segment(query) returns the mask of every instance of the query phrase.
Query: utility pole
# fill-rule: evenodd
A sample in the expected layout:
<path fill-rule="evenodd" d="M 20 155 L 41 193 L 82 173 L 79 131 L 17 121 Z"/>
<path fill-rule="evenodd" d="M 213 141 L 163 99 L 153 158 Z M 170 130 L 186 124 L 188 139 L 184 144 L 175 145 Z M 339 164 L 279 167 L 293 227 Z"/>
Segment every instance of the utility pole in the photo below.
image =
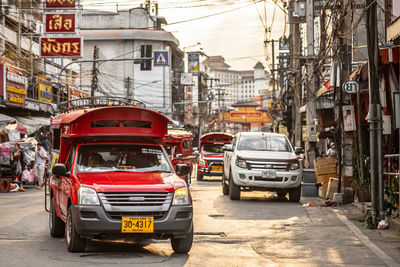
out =
<path fill-rule="evenodd" d="M 93 103 L 94 101 L 94 95 L 96 90 L 98 90 L 98 71 L 99 73 L 98 67 L 98 63 L 97 61 L 93 61 L 92 73 L 91 90 L 91 98 Z M 99 57 L 99 48 L 96 46 L 94 46 L 93 60 L 97 60 Z"/>
<path fill-rule="evenodd" d="M 291 23 L 290 26 L 290 38 L 289 36 L 290 46 L 289 44 L 291 59 L 291 71 L 293 78 L 292 87 L 294 107 L 292 107 L 292 129 L 294 129 L 294 143 L 296 147 L 300 147 L 302 139 L 302 125 L 301 114 L 299 111 L 301 107 L 301 70 L 300 61 L 298 57 L 301 52 L 301 46 L 300 27 L 298 23 Z M 293 6 L 294 2 L 291 1 L 290 5 Z"/>
<path fill-rule="evenodd" d="M 130 77 L 127 77 L 125 80 L 126 96 L 129 100 L 131 96 L 131 82 Z"/>
<path fill-rule="evenodd" d="M 372 219 L 372 224 L 376 227 L 377 219 L 377 213 L 378 205 L 377 201 L 383 201 L 377 191 L 378 183 L 378 164 L 380 151 L 378 150 L 379 126 L 381 118 L 381 107 L 379 103 L 379 81 L 378 72 L 379 68 L 378 63 L 378 43 L 377 20 L 377 3 L 373 0 L 366 0 L 364 5 L 368 8 L 366 12 L 366 25 L 367 33 L 368 55 L 369 97 L 369 114 L 368 121 L 370 125 L 370 153 L 371 171 L 370 169 L 371 177 L 371 197 Z"/>
<path fill-rule="evenodd" d="M 315 123 L 316 115 L 316 98 L 315 77 L 313 60 L 314 52 L 314 6 L 313 8 L 314 0 L 306 0 L 306 14 L 307 36 L 307 57 L 309 57 L 307 68 L 307 105 L 306 112 L 307 130 L 308 134 L 307 139 L 307 159 L 309 163 L 309 167 L 312 168 L 314 167 L 315 152 L 316 144 L 316 127 Z"/>

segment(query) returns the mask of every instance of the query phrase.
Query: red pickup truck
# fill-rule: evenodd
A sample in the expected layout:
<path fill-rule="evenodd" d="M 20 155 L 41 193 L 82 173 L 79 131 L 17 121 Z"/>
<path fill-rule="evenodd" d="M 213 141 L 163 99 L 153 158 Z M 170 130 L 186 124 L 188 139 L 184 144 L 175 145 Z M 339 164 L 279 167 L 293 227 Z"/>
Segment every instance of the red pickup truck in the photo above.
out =
<path fill-rule="evenodd" d="M 161 144 L 167 133 L 168 118 L 159 113 L 144 108 L 111 106 L 107 107 L 79 110 L 57 115 L 51 121 L 51 130 L 52 138 L 51 151 L 53 155 L 52 168 L 49 184 L 50 199 L 49 226 L 51 237 L 66 237 L 66 245 L 70 252 L 84 251 L 87 238 L 106 239 L 170 239 L 173 250 L 179 253 L 186 253 L 191 249 L 193 238 L 193 208 L 189 189 L 186 183 L 180 177 L 188 174 L 189 166 L 178 164 L 174 169 L 165 150 Z"/>
<path fill-rule="evenodd" d="M 200 139 L 199 157 L 198 159 L 197 180 L 202 181 L 205 175 L 214 176 L 222 176 L 223 170 L 223 159 L 224 153 L 223 146 L 230 143 L 233 137 L 231 134 L 220 132 L 211 132 L 203 135 Z"/>
<path fill-rule="evenodd" d="M 168 134 L 163 140 L 163 145 L 167 152 L 171 161 L 173 166 L 177 166 L 179 164 L 184 164 L 190 167 L 190 172 L 183 178 L 189 186 L 191 182 L 191 175 L 194 165 L 196 161 L 196 157 L 193 154 L 193 134 L 187 131 L 175 129 L 169 129 Z"/>

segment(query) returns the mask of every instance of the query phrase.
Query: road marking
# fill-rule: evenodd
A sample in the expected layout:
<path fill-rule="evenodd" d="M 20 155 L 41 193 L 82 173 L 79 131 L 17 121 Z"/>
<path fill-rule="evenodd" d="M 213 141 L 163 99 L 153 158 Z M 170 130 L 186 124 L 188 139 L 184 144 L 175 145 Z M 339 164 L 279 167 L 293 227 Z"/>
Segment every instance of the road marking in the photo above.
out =
<path fill-rule="evenodd" d="M 379 248 L 372 242 L 370 240 L 366 235 L 364 235 L 358 227 L 350 221 L 343 215 L 338 213 L 336 213 L 336 214 L 341 221 L 356 235 L 361 242 L 362 242 L 383 261 L 389 266 L 399 266 L 399 264 L 395 262 L 392 258 Z"/>

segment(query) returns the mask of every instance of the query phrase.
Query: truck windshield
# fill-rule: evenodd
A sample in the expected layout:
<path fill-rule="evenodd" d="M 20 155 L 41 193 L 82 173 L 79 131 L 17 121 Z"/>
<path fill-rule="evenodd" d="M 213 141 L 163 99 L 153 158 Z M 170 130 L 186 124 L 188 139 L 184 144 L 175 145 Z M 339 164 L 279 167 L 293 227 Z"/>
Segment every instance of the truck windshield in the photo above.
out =
<path fill-rule="evenodd" d="M 292 152 L 290 144 L 286 138 L 281 136 L 241 136 L 238 146 L 238 150 L 242 150 L 265 151 L 271 151 L 288 152 Z"/>
<path fill-rule="evenodd" d="M 216 154 L 220 154 L 222 155 L 224 153 L 223 148 L 223 144 L 204 144 L 203 147 L 203 154 L 208 155 L 206 154 L 211 154 L 215 155 Z"/>
<path fill-rule="evenodd" d="M 80 145 L 79 148 L 75 169 L 76 173 L 105 172 L 172 172 L 171 167 L 162 150 L 161 147 L 152 145 L 130 144 L 94 144 L 90 145 Z"/>

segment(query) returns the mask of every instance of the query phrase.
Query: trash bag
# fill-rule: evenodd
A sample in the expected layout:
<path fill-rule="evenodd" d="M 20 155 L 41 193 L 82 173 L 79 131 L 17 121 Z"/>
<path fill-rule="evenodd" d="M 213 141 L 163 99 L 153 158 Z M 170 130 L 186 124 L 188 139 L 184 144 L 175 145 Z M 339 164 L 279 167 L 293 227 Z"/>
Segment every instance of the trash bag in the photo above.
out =
<path fill-rule="evenodd" d="M 27 183 L 33 182 L 34 178 L 32 174 L 31 176 L 31 172 L 27 169 L 25 169 L 22 174 L 22 181 L 29 182 Z"/>

